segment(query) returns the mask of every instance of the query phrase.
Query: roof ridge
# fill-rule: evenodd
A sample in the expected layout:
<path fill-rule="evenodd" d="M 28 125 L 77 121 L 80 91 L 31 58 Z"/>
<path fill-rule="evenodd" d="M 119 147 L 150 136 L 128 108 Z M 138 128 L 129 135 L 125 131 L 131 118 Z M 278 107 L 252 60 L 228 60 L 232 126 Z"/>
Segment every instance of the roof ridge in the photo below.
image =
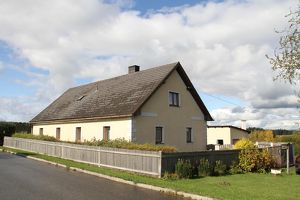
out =
<path fill-rule="evenodd" d="M 171 63 L 158 66 L 150 68 L 145 69 L 140 71 L 128 74 L 129 73 L 121 75 L 105 79 L 96 81 L 89 83 L 84 84 L 73 87 L 68 88 L 68 90 L 77 88 L 84 87 L 90 85 L 111 80 L 121 78 L 125 76 L 138 74 L 149 71 L 154 70 L 156 70 L 158 68 L 162 68 L 167 66 L 174 65 L 174 66 L 179 63 L 178 61 L 176 62 Z"/>

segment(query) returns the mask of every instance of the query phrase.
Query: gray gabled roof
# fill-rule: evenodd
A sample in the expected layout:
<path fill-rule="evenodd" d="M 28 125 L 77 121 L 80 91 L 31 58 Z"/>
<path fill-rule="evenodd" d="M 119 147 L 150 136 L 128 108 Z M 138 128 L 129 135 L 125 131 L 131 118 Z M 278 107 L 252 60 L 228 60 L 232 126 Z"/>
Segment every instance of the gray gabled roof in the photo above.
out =
<path fill-rule="evenodd" d="M 211 116 L 191 83 L 179 62 L 177 62 L 129 74 L 80 86 L 69 89 L 40 113 L 29 122 L 33 123 L 50 121 L 63 120 L 98 118 L 107 118 L 131 116 L 137 113 L 141 107 L 159 87 L 168 77 L 174 70 L 178 71 L 203 113 L 204 113 L 206 120 L 212 120 Z"/>

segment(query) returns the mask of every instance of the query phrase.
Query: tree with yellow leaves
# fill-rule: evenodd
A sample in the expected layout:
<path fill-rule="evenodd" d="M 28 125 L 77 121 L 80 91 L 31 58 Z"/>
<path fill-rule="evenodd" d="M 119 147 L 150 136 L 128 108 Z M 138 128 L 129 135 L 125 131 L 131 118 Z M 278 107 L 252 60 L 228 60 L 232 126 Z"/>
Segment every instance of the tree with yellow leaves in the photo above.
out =
<path fill-rule="evenodd" d="M 259 141 L 257 142 L 267 141 L 265 142 L 270 142 L 274 141 L 274 135 L 272 130 L 261 130 L 259 131 L 255 131 L 251 132 L 250 136 L 249 134 L 249 139 L 254 142 Z"/>

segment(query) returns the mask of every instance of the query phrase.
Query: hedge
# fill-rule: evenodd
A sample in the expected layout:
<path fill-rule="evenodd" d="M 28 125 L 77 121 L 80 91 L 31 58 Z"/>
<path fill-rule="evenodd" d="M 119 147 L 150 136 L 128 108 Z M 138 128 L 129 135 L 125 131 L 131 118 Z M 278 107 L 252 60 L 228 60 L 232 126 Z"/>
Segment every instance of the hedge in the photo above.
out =
<path fill-rule="evenodd" d="M 31 127 L 29 123 L 19 122 L 6 122 L 0 121 L 0 146 L 4 145 L 3 144 L 4 135 L 5 136 L 10 136 L 16 132 L 21 132 L 30 133 L 31 129 Z"/>

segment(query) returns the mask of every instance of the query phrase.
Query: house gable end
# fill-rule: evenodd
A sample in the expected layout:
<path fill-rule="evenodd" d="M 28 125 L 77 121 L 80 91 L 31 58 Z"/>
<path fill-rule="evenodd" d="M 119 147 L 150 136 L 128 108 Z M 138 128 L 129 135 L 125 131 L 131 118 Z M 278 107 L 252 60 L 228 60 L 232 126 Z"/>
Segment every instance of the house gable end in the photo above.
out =
<path fill-rule="evenodd" d="M 174 71 L 177 71 L 186 87 L 186 88 L 190 93 L 200 109 L 204 115 L 204 119 L 207 121 L 213 121 L 213 119 L 210 114 L 197 92 L 189 78 L 183 68 L 179 62 L 177 62 L 177 63 L 174 67 L 169 73 L 156 87 L 153 91 L 154 92 L 150 93 L 148 97 L 139 105 L 134 113 L 134 115 L 140 114 L 140 111 L 143 106 L 153 95 L 167 80 Z"/>

